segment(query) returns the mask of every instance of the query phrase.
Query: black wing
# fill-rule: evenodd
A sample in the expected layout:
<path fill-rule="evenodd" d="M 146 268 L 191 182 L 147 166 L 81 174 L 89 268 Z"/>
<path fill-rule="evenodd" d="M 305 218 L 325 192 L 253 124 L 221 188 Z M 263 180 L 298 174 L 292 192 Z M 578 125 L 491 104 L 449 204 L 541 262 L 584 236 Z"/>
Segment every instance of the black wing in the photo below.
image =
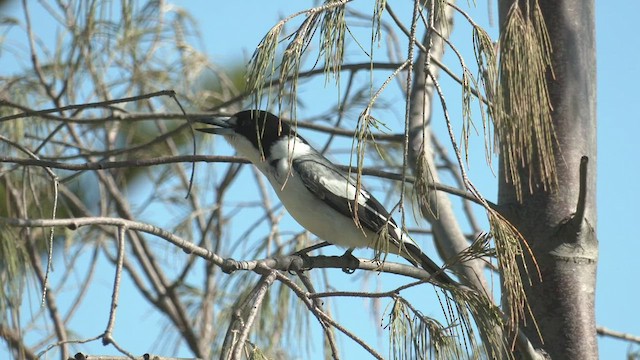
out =
<path fill-rule="evenodd" d="M 307 189 L 338 212 L 345 216 L 356 219 L 353 209 L 357 209 L 357 220 L 361 226 L 378 234 L 385 228 L 398 228 L 395 222 L 381 203 L 374 197 L 362 188 L 358 191 L 355 181 L 324 158 L 302 157 L 291 162 L 293 169 L 298 173 Z M 425 270 L 434 275 L 435 279 L 443 283 L 451 284 L 455 282 L 413 242 L 399 239 L 399 231 L 387 231 L 392 244 L 400 255 L 417 267 L 419 263 Z M 358 205 L 356 207 L 356 193 Z"/>
<path fill-rule="evenodd" d="M 303 183 L 307 189 L 334 209 L 345 216 L 356 219 L 365 228 L 377 233 L 387 226 L 398 227 L 382 204 L 378 201 L 365 190 L 361 188 L 359 193 L 355 182 L 325 159 L 311 159 L 304 157 L 293 161 L 292 165 L 294 170 L 299 174 Z M 388 231 L 398 242 L 396 231 Z M 357 210 L 357 218 L 354 214 L 354 209 Z"/>

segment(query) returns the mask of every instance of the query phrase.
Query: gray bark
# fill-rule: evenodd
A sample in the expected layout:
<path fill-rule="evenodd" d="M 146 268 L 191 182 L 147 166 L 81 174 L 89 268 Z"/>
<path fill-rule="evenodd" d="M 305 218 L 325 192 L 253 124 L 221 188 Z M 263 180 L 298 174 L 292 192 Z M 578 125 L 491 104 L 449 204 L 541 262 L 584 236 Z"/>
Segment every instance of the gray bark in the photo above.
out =
<path fill-rule="evenodd" d="M 499 195 L 499 202 L 504 214 L 520 231 L 531 246 L 542 275 L 542 281 L 536 281 L 526 289 L 529 302 L 544 341 L 540 341 L 535 327 L 529 318 L 523 329 L 536 348 L 542 348 L 554 359 L 598 359 L 594 304 L 598 250 L 595 234 L 596 220 L 596 90 L 594 0 L 539 0 L 549 32 L 553 48 L 552 63 L 555 77 L 548 76 L 547 80 L 553 109 L 552 116 L 557 138 L 555 146 L 558 189 L 546 192 L 532 183 L 533 193 L 525 192 L 522 203 L 517 201 L 514 189 L 505 179 L 501 160 Z M 501 0 L 500 5 L 500 20 L 503 25 L 512 0 Z M 581 164 L 583 169 L 582 184 L 580 173 Z"/>

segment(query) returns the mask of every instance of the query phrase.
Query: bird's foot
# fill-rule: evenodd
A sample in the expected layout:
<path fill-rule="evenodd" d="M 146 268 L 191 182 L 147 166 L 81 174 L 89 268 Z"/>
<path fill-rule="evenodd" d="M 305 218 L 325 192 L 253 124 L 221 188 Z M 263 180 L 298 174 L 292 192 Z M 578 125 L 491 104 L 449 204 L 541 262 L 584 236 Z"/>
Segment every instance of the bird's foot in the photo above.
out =
<path fill-rule="evenodd" d="M 359 267 L 360 263 L 359 259 L 355 257 L 352 253 L 354 249 L 349 249 L 341 256 L 339 256 L 347 262 L 346 266 L 342 268 L 342 271 L 348 274 L 353 274 Z"/>

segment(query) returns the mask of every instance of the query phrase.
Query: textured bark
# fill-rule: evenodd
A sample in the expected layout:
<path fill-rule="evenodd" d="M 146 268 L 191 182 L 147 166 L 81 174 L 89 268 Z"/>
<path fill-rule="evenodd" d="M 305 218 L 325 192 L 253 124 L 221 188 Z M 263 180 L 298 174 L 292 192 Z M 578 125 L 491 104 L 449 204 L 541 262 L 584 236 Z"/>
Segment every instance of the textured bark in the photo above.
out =
<path fill-rule="evenodd" d="M 506 216 L 526 238 L 534 253 L 542 275 L 542 282 L 536 280 L 527 290 L 529 302 L 544 341 L 540 341 L 535 327 L 529 319 L 523 329 L 536 348 L 542 348 L 554 359 L 598 359 L 594 304 L 598 250 L 595 234 L 596 218 L 596 84 L 594 0 L 540 0 L 540 4 L 553 46 L 552 60 L 554 75 L 547 78 L 553 110 L 552 116 L 557 138 L 555 146 L 558 188 L 548 193 L 533 185 L 533 193 L 525 192 L 522 203 L 517 202 L 514 188 L 504 179 L 504 168 L 500 169 L 499 203 L 503 208 Z M 511 0 L 501 0 L 500 5 L 500 20 L 503 25 Z M 582 184 L 584 207 L 577 205 L 581 187 L 580 164 L 586 170 Z M 588 157 L 588 163 L 580 159 L 584 156 Z"/>

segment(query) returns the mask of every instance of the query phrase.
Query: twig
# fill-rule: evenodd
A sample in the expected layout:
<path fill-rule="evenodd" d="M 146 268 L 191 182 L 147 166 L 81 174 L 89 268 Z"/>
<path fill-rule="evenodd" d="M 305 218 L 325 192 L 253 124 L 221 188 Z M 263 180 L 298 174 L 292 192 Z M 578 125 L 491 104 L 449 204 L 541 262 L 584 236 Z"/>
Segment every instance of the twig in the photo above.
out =
<path fill-rule="evenodd" d="M 116 311 L 118 304 L 119 291 L 125 253 L 125 237 L 127 229 L 123 226 L 119 226 L 117 236 L 118 243 L 117 248 L 117 258 L 114 282 L 108 324 L 106 328 L 102 339 L 103 345 L 108 345 L 113 341 L 112 336 L 113 327 L 115 326 Z"/>
<path fill-rule="evenodd" d="M 35 245 L 30 232 L 27 232 L 29 258 L 42 288 L 42 304 L 45 305 L 54 324 L 55 333 L 59 340 L 63 342 L 67 339 L 66 329 L 59 313 L 54 295 L 49 293 L 48 277 L 50 272 L 52 259 L 52 253 L 54 229 L 51 228 L 48 244 L 48 260 L 46 268 L 43 272 L 36 246 Z M 58 179 L 54 172 L 48 168 L 44 169 L 54 182 L 54 201 L 52 215 L 55 219 L 58 199 Z M 20 197 L 11 191 L 7 191 L 7 198 L 14 197 L 14 204 L 26 204 L 17 208 L 19 214 L 24 217 L 27 217 L 26 200 L 20 202 L 16 199 Z M 38 160 L 38 157 L 26 148 L 0 135 L 0 140 L 8 143 L 29 155 L 29 156 Z M 60 353 L 62 359 L 64 360 L 68 353 L 67 347 L 63 346 Z"/>
<path fill-rule="evenodd" d="M 402 166 L 401 175 L 400 198 L 399 202 L 401 214 L 401 227 L 406 229 L 404 204 L 405 190 L 409 167 L 409 159 L 410 151 L 409 147 L 410 139 L 412 100 L 412 96 L 405 96 L 404 128 L 402 154 Z M 410 31 L 408 35 L 409 39 L 407 62 L 409 63 L 407 67 L 407 77 L 405 94 L 411 94 L 413 89 L 414 73 L 413 67 L 414 65 L 414 48 L 413 44 L 417 43 L 416 36 L 417 27 L 420 10 L 419 0 L 414 2 Z M 431 53 L 427 50 L 427 57 Z"/>
<path fill-rule="evenodd" d="M 251 328 L 261 305 L 267 292 L 277 277 L 277 271 L 269 270 L 267 274 L 263 276 L 254 289 L 250 309 L 245 322 L 244 321 L 243 327 L 235 344 L 235 348 L 233 352 L 233 357 L 230 359 L 241 359 L 242 350 L 244 349 L 244 345 L 248 336 L 249 331 Z"/>
<path fill-rule="evenodd" d="M 187 188 L 187 192 L 184 199 L 188 199 L 191 192 L 195 175 L 196 165 L 195 167 L 195 162 L 193 162 L 189 180 Z M 197 146 L 194 128 L 190 126 L 189 128 L 192 139 L 192 145 L 193 155 L 197 155 Z M 184 108 L 177 97 L 173 90 L 170 96 L 178 106 L 182 113 L 185 117 L 187 114 Z M 167 141 L 173 143 L 172 138 L 167 138 Z"/>
<path fill-rule="evenodd" d="M 137 101 L 162 96 L 168 96 L 174 98 L 175 96 L 175 91 L 171 90 L 163 90 L 156 92 L 111 100 L 81 104 L 70 105 L 41 110 L 36 110 L 26 111 L 22 113 L 7 116 L 0 118 L 0 122 L 31 116 L 35 116 L 70 110 L 82 110 L 92 108 L 107 108 L 114 104 Z M 4 103 L 3 99 L 0 104 Z"/>
<path fill-rule="evenodd" d="M 125 355 L 129 358 L 131 359 L 135 359 L 136 357 L 119 345 L 113 338 L 109 339 L 109 344 L 115 348 L 121 353 Z"/>
<path fill-rule="evenodd" d="M 576 212 L 574 216 L 575 220 L 579 225 L 583 223 L 585 215 L 586 203 L 587 188 L 588 164 L 589 158 L 586 156 L 582 156 L 580 164 L 579 187 L 579 194 L 576 208 Z"/>
<path fill-rule="evenodd" d="M 345 105 L 348 101 L 348 99 L 351 94 L 355 76 L 356 75 L 352 72 L 349 77 L 347 83 L 341 102 L 337 106 L 337 118 L 335 122 L 332 127 L 333 129 L 337 129 L 343 119 L 345 111 Z M 324 145 L 320 151 L 320 153 L 324 155 L 328 150 L 331 144 L 335 137 L 336 133 L 329 133 L 331 134 Z"/>
<path fill-rule="evenodd" d="M 331 350 L 332 354 L 332 358 L 335 360 L 339 360 L 339 353 L 336 340 L 335 335 L 331 329 L 331 326 L 322 320 L 319 319 L 325 333 L 327 341 Z M 301 271 L 296 271 L 296 274 L 299 278 L 309 293 L 312 295 L 316 294 L 313 284 L 307 274 Z M 310 296 L 316 308 L 322 309 L 323 302 L 319 297 L 313 298 Z"/>
<path fill-rule="evenodd" d="M 84 344 L 90 342 L 95 341 L 101 338 L 103 334 L 90 338 L 78 340 L 70 340 L 60 341 L 56 343 L 48 345 L 45 349 L 38 353 L 37 356 L 38 359 L 42 358 L 43 355 L 54 348 L 58 347 L 62 345 L 73 344 Z M 67 360 L 69 359 L 64 359 Z"/>
<path fill-rule="evenodd" d="M 190 242 L 164 229 L 148 224 L 119 218 L 97 217 L 87 217 L 67 219 L 21 219 L 0 217 L 0 222 L 8 225 L 20 227 L 66 227 L 73 230 L 86 226 L 103 225 L 109 226 L 124 227 L 130 230 L 134 230 L 139 231 L 160 237 L 179 247 L 188 254 L 192 253 L 205 259 L 213 262 L 219 266 L 223 264 L 224 259 L 208 250 L 197 246 Z"/>
<path fill-rule="evenodd" d="M 316 317 L 319 321 L 326 322 L 353 340 L 374 357 L 380 360 L 385 359 L 363 340 L 350 331 L 345 328 L 334 320 L 320 309 L 315 307 L 313 301 L 307 296 L 306 292 L 292 281 L 282 274 L 278 273 L 278 279 L 284 283 L 288 287 L 289 287 Z"/>
<path fill-rule="evenodd" d="M 432 133 L 431 139 L 435 149 L 438 153 L 440 158 L 444 163 L 444 168 L 450 172 L 459 188 L 464 188 L 464 184 L 459 172 L 455 164 L 448 156 L 444 147 L 436 136 Z M 473 233 L 472 236 L 481 232 L 481 228 L 477 221 L 470 205 L 473 203 L 480 204 L 475 197 L 469 196 L 474 199 L 465 198 L 463 202 L 463 209 Z M 496 206 L 491 205 L 495 210 Z"/>
<path fill-rule="evenodd" d="M 193 155 L 179 155 L 177 156 L 170 156 L 146 159 L 135 159 L 123 161 L 85 162 L 87 163 L 66 163 L 55 161 L 36 159 L 29 159 L 0 156 L 0 163 L 13 163 L 21 165 L 36 166 L 59 169 L 80 171 L 93 170 L 103 170 L 117 168 L 128 168 L 150 166 L 186 162 L 206 162 L 229 163 L 251 163 L 242 157 L 234 156 Z"/>
<path fill-rule="evenodd" d="M 55 233 L 54 228 L 51 228 L 48 239 L 47 264 L 44 278 L 42 298 L 42 304 L 45 304 L 45 298 L 48 286 L 49 275 L 51 271 L 53 254 L 53 241 Z M 57 214 L 58 201 L 59 197 L 59 180 L 57 175 L 48 167 L 44 166 L 43 168 L 53 182 L 53 192 L 54 194 L 52 206 L 52 219 L 55 219 Z M 1 135 L 0 136 L 0 140 L 5 142 L 17 148 L 28 155 L 33 160 L 40 161 L 39 157 L 28 149 L 21 145 Z"/>
<path fill-rule="evenodd" d="M 388 3 L 385 3 L 386 8 L 385 9 L 396 23 L 396 24 L 407 37 L 410 37 L 410 32 L 403 24 L 401 19 L 397 16 Z M 443 63 L 437 59 L 430 60 L 439 67 L 443 71 L 459 84 L 463 85 L 463 80 L 459 77 Z M 475 96 L 486 104 L 488 104 L 488 100 L 483 96 L 474 88 L 470 88 L 470 92 Z M 427 48 L 421 43 L 415 39 L 414 44 L 425 54 L 429 52 Z"/>
<path fill-rule="evenodd" d="M 24 357 L 24 359 L 29 360 L 36 360 L 37 356 L 26 346 L 24 342 L 24 338 L 20 332 L 21 330 L 17 328 L 17 333 L 12 329 L 5 326 L 4 322 L 3 324 L 0 324 L 0 336 L 6 343 L 8 348 L 13 350 L 13 353 L 19 355 L 15 358 L 20 358 Z"/>
<path fill-rule="evenodd" d="M 46 276 L 43 271 L 39 256 L 41 255 L 37 253 L 37 248 L 33 243 L 29 247 L 29 253 L 30 261 L 41 287 L 43 288 L 43 301 L 46 305 L 46 308 L 53 323 L 56 335 L 59 341 L 58 342 L 61 346 L 61 359 L 66 360 L 68 352 L 68 347 L 66 346 L 67 340 L 67 331 L 64 325 L 63 319 L 61 318 L 54 294 L 45 287 L 45 280 Z"/>
<path fill-rule="evenodd" d="M 86 271 L 86 277 L 77 283 L 80 284 L 80 288 L 78 294 L 73 302 L 69 308 L 64 318 L 64 322 L 67 323 L 71 320 L 73 316 L 81 304 L 83 299 L 87 293 L 88 290 L 92 284 L 93 277 L 94 277 L 98 262 L 99 251 L 100 247 L 96 246 L 93 251 L 93 253 L 89 262 L 90 266 L 88 271 Z M 82 258 L 80 254 L 82 250 L 79 250 L 77 253 L 72 255 L 74 262 L 78 259 Z M 76 269 L 73 265 L 70 269 Z"/>
<path fill-rule="evenodd" d="M 0 156 L 0 163 L 13 163 L 21 165 L 42 166 L 50 168 L 81 171 L 90 170 L 102 170 L 116 168 L 136 167 L 149 166 L 182 162 L 207 162 L 230 163 L 238 163 L 247 164 L 251 162 L 244 158 L 236 156 L 193 155 L 182 155 L 145 159 L 136 159 L 124 161 L 98 162 L 74 163 L 66 163 L 54 161 L 17 158 L 13 157 L 4 157 Z M 433 190 L 449 193 L 481 205 L 485 204 L 471 194 L 463 190 L 440 183 L 433 183 L 429 185 Z M 370 168 L 362 168 L 362 175 L 374 176 L 399 181 L 403 180 L 401 174 L 394 173 Z M 357 171 L 354 167 L 343 165 L 337 167 L 344 171 Z M 415 178 L 411 176 L 407 175 L 405 180 L 410 183 L 415 182 Z M 491 208 L 497 209 L 497 205 L 489 201 L 486 201 Z"/>
<path fill-rule="evenodd" d="M 634 335 L 613 330 L 607 328 L 602 326 L 597 326 L 596 329 L 598 335 L 616 338 L 618 339 L 636 343 L 640 344 L 640 336 Z"/>
<path fill-rule="evenodd" d="M 128 360 L 200 360 L 200 358 L 195 358 L 191 357 L 187 358 L 181 357 L 173 357 L 161 356 L 147 353 L 141 356 L 124 356 L 102 355 L 96 355 L 90 354 L 76 353 L 74 357 L 69 359 L 70 360 Z"/>
<path fill-rule="evenodd" d="M 29 45 L 30 54 L 32 63 L 33 69 L 40 83 L 43 87 L 48 96 L 55 102 L 57 97 L 53 93 L 51 85 L 46 82 L 37 54 L 36 49 L 30 14 L 27 4 L 27 0 L 23 0 L 22 3 L 25 16 L 26 28 Z"/>

